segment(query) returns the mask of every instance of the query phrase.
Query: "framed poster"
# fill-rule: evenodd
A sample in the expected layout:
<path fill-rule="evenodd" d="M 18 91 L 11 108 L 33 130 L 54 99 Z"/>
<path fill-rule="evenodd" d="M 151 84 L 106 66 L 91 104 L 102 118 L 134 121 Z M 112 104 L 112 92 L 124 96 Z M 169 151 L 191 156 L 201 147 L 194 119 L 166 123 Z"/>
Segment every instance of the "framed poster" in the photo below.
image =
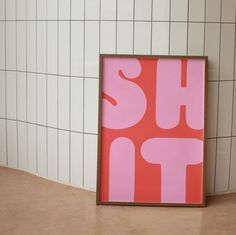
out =
<path fill-rule="evenodd" d="M 100 93 L 99 116 L 98 159 L 97 184 L 97 204 L 129 205 L 184 206 L 205 206 L 204 175 L 205 112 L 207 65 L 207 57 L 191 56 L 157 56 L 131 55 L 100 55 Z"/>

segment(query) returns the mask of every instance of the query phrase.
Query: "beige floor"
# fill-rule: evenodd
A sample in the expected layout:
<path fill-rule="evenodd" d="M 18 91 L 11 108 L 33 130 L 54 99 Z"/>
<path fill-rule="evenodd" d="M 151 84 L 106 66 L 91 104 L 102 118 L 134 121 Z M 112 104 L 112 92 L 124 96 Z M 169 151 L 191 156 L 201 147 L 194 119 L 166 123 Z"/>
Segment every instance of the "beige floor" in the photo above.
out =
<path fill-rule="evenodd" d="M 188 234 L 192 235 L 199 234 L 229 234 L 236 235 L 236 194 L 213 197 L 208 198 L 208 208 L 173 208 L 151 207 L 130 207 L 108 206 L 95 206 L 95 193 L 82 190 L 56 183 L 16 170 L 0 167 L 0 235 L 69 235 L 73 234 L 80 235 L 88 235 L 92 234 L 105 235 L 114 235 L 132 234 L 143 235 L 156 234 L 165 235 L 172 234 L 176 235 L 181 234 Z"/>

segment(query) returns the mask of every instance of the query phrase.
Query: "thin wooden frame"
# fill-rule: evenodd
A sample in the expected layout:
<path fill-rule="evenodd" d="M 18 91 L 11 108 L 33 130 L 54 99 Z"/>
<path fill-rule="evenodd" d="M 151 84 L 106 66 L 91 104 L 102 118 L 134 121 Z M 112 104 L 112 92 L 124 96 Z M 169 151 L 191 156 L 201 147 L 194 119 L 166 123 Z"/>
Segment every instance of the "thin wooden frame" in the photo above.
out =
<path fill-rule="evenodd" d="M 115 54 L 117 55 L 111 54 L 100 54 L 99 63 L 99 79 L 100 77 L 99 86 L 99 103 L 98 126 L 98 140 L 97 173 L 97 180 L 96 203 L 98 205 L 112 205 L 135 206 L 155 206 L 188 207 L 206 207 L 205 179 L 205 175 L 206 153 L 206 136 L 207 128 L 206 124 L 207 112 L 207 88 L 208 82 L 207 84 L 208 78 L 208 56 L 188 56 L 176 55 L 172 56 L 166 55 L 135 55 Z M 152 59 L 160 59 L 164 58 L 171 59 L 193 59 L 204 60 L 205 66 L 205 71 L 204 102 L 204 128 L 203 151 L 203 179 L 202 198 L 203 202 L 199 204 L 191 203 L 160 203 L 152 202 L 154 203 L 146 202 L 135 202 L 103 201 L 100 199 L 101 187 L 101 151 L 102 151 L 101 147 L 102 131 L 101 132 L 102 124 L 102 113 L 103 115 L 102 106 L 102 98 L 103 76 L 103 64 L 104 58 L 129 58 Z"/>

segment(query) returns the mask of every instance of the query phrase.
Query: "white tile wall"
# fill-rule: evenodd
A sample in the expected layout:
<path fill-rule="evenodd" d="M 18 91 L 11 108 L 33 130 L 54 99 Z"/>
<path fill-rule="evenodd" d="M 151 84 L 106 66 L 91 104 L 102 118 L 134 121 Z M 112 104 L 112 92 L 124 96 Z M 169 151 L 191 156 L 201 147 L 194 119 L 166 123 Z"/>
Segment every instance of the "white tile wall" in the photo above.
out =
<path fill-rule="evenodd" d="M 85 76 L 90 77 L 98 77 L 99 64 L 98 60 L 99 56 L 99 23 L 97 22 L 90 21 L 86 21 L 85 24 Z"/>
<path fill-rule="evenodd" d="M 0 22 L 0 69 L 5 69 L 5 24 L 4 22 Z"/>
<path fill-rule="evenodd" d="M 68 183 L 70 182 L 70 155 L 69 136 L 69 132 L 65 131 L 59 131 L 58 142 L 59 146 L 58 147 L 58 163 L 59 179 L 61 182 Z"/>
<path fill-rule="evenodd" d="M 133 2 L 135 1 L 129 0 L 131 1 L 124 0 L 120 0 L 118 1 L 117 2 L 117 19 L 120 20 L 133 20 L 133 12 L 134 14 L 133 6 Z"/>
<path fill-rule="evenodd" d="M 36 119 L 37 103 L 37 85 L 36 87 L 37 82 L 36 78 L 36 74 L 28 73 L 27 76 L 27 121 L 32 123 L 36 123 Z"/>
<path fill-rule="evenodd" d="M 7 160 L 6 147 L 7 149 L 6 142 L 6 120 L 0 119 L 0 165 L 5 166 L 7 166 Z"/>
<path fill-rule="evenodd" d="M 46 73 L 46 47 L 47 49 L 46 40 L 46 21 L 38 21 L 37 24 L 37 72 L 42 73 Z"/>
<path fill-rule="evenodd" d="M 220 45 L 220 40 L 216 40 L 216 38 L 220 39 L 220 24 L 207 23 L 206 25 L 205 42 L 205 55 L 209 56 L 208 57 L 208 80 L 217 80 L 220 78 L 218 77 L 219 71 L 219 65 Z"/>
<path fill-rule="evenodd" d="M 84 18 L 84 0 L 71 0 L 71 19 L 74 20 L 83 20 Z"/>
<path fill-rule="evenodd" d="M 152 54 L 154 54 L 167 55 L 169 50 L 169 22 L 153 22 L 152 27 Z"/>
<path fill-rule="evenodd" d="M 218 125 L 218 136 L 222 137 L 223 136 L 229 136 L 231 135 L 232 115 L 232 110 L 233 86 L 233 82 L 229 81 L 223 83 L 222 82 L 220 83 L 219 92 L 219 106 Z"/>
<path fill-rule="evenodd" d="M 204 54 L 204 25 L 201 23 L 189 23 L 188 34 L 188 55 L 198 55 L 200 56 Z"/>
<path fill-rule="evenodd" d="M 151 8 L 152 0 L 145 0 L 147 1 L 140 0 L 136 0 L 135 3 L 135 20 L 150 20 L 151 18 L 151 14 L 152 10 Z"/>
<path fill-rule="evenodd" d="M 230 145 L 231 139 L 229 138 L 221 138 L 217 139 L 217 146 L 216 171 L 215 188 L 215 192 L 223 192 L 228 190 L 229 176 L 229 172 L 230 164 L 229 166 L 230 160 Z"/>
<path fill-rule="evenodd" d="M 47 113 L 47 80 L 46 75 L 40 74 L 38 74 L 37 77 L 37 105 L 36 103 L 37 111 L 37 123 L 41 125 L 46 125 Z"/>
<path fill-rule="evenodd" d="M 122 54 L 132 54 L 133 50 L 133 23 L 131 22 L 117 22 L 117 53 Z"/>
<path fill-rule="evenodd" d="M 85 134 L 84 137 L 84 186 L 89 189 L 96 189 L 96 181 L 97 163 L 96 159 L 97 151 L 97 136 L 95 135 L 89 135 Z"/>
<path fill-rule="evenodd" d="M 18 137 L 17 135 L 18 143 L 18 154 L 19 168 L 24 170 L 28 170 L 28 164 L 27 143 L 27 124 L 22 122 L 18 122 Z"/>
<path fill-rule="evenodd" d="M 206 3 L 206 21 L 211 22 L 220 22 L 221 8 L 221 1 L 224 2 L 222 1 L 227 1 L 229 0 L 207 0 Z"/>
<path fill-rule="evenodd" d="M 99 81 L 96 79 L 89 79 L 88 77 L 85 81 L 85 87 L 84 106 L 84 131 L 87 133 L 97 133 L 98 119 L 97 112 L 98 114 L 98 85 Z"/>
<path fill-rule="evenodd" d="M 16 121 L 14 121 L 8 120 L 7 123 L 7 165 L 11 167 L 16 168 L 18 167 L 18 156 L 17 151 L 18 153 L 17 146 L 17 125 Z"/>
<path fill-rule="evenodd" d="M 205 19 L 205 4 L 206 0 L 189 0 L 189 21 L 194 21 L 203 22 Z"/>
<path fill-rule="evenodd" d="M 97 127 L 99 71 L 99 53 L 142 54 L 152 54 L 207 55 L 209 59 L 208 78 L 208 93 L 207 140 L 208 152 L 206 158 L 206 177 L 207 193 L 212 194 L 229 190 L 236 190 L 235 138 L 236 134 L 236 82 L 232 82 L 236 75 L 235 32 L 235 0 L 117 0 L 16 0 L 0 0 L 0 164 L 18 167 L 51 179 L 94 190 L 96 185 Z"/>
<path fill-rule="evenodd" d="M 26 18 L 26 6 L 27 0 L 17 0 L 16 3 L 17 11 L 16 15 L 17 13 L 17 20 L 25 20 Z"/>
<path fill-rule="evenodd" d="M 137 54 L 150 54 L 151 46 L 151 23 L 147 22 L 136 22 L 135 25 L 134 43 L 134 53 Z"/>
<path fill-rule="evenodd" d="M 16 82 L 16 72 L 6 72 L 6 102 L 7 112 L 6 114 L 7 118 L 14 119 L 16 119 L 16 87 L 17 89 Z"/>
<path fill-rule="evenodd" d="M 17 69 L 16 68 L 16 21 L 7 21 L 6 24 L 6 69 L 13 70 Z"/>
<path fill-rule="evenodd" d="M 83 186 L 83 178 L 84 172 L 83 168 L 84 168 L 83 149 L 83 135 L 84 134 L 71 132 L 71 174 L 71 183 L 76 186 L 81 187 Z"/>
<path fill-rule="evenodd" d="M 229 189 L 234 190 L 236 187 L 236 173 L 235 169 L 236 163 L 236 137 L 234 137 L 232 138 L 231 149 L 231 157 L 230 174 L 230 182 Z"/>
<path fill-rule="evenodd" d="M 153 0 L 153 20 L 169 21 L 170 13 L 170 0 Z"/>
<path fill-rule="evenodd" d="M 83 79 L 79 78 L 71 78 L 71 120 L 71 130 L 81 132 L 83 132 L 83 121 L 84 123 L 83 114 L 83 96 L 84 98 L 83 83 L 84 83 Z"/>
<path fill-rule="evenodd" d="M 47 24 L 47 73 L 52 74 L 57 74 L 58 68 L 58 39 L 58 26 L 57 28 L 58 23 L 55 21 L 48 21 Z"/>
<path fill-rule="evenodd" d="M 62 129 L 69 129 L 70 107 L 69 102 L 70 104 L 70 84 L 69 77 L 64 77 L 60 76 L 59 78 L 58 91 L 58 127 Z"/>
<path fill-rule="evenodd" d="M 47 176 L 47 170 L 48 172 L 47 165 L 47 138 L 46 127 L 38 126 L 37 127 L 37 156 L 38 174 L 39 174 L 45 177 Z"/>
<path fill-rule="evenodd" d="M 83 37 L 84 31 L 84 24 L 85 23 L 81 22 L 73 21 L 75 22 L 71 22 L 71 75 L 74 76 L 83 76 L 84 72 L 84 67 L 83 63 L 84 59 L 84 52 L 83 54 L 84 49 L 83 44 L 84 46 L 84 35 Z"/>
<path fill-rule="evenodd" d="M 225 22 L 234 22 L 235 24 L 235 17 L 236 5 L 236 1 L 234 0 L 225 0 L 227 1 L 222 1 L 222 21 Z"/>
<path fill-rule="evenodd" d="M 17 46 L 16 44 L 17 50 L 16 52 L 17 56 L 17 60 L 16 62 L 17 66 L 17 70 L 20 71 L 26 71 L 26 45 L 27 47 L 26 40 L 26 36 L 27 38 L 26 31 L 26 22 L 22 21 L 18 21 L 17 24 L 17 36 L 16 34 L 17 40 Z"/>
<path fill-rule="evenodd" d="M 69 75 L 70 65 L 69 66 L 70 58 L 70 26 L 68 21 L 60 21 L 59 24 L 59 46 L 58 44 L 59 49 L 58 53 L 59 61 L 59 74 L 68 75 Z"/>
<path fill-rule="evenodd" d="M 27 21 L 27 56 L 27 71 L 34 72 L 36 72 L 36 53 L 37 49 L 36 40 L 36 22 L 34 21 Z"/>
<path fill-rule="evenodd" d="M 111 53 L 111 54 L 116 52 L 116 23 L 114 22 L 102 21 L 101 24 L 101 29 L 100 52 L 104 54 L 108 54 Z"/>
<path fill-rule="evenodd" d="M 216 137 L 217 129 L 217 112 L 218 104 L 217 100 L 218 96 L 218 84 L 215 82 L 209 82 L 208 85 L 208 92 L 207 97 L 208 95 L 207 106 L 207 137 Z"/>
<path fill-rule="evenodd" d="M 185 55 L 187 50 L 187 25 L 186 23 L 182 23 L 176 22 L 178 23 L 171 23 L 170 27 L 170 53 L 174 55 Z"/>
<path fill-rule="evenodd" d="M 27 120 L 27 86 L 26 73 L 22 72 L 17 72 L 17 108 L 17 116 L 18 120 L 25 121 Z"/>
<path fill-rule="evenodd" d="M 171 0 L 171 20 L 174 21 L 187 21 L 188 11 L 188 0 Z"/>
<path fill-rule="evenodd" d="M 101 0 L 101 20 L 115 20 L 116 18 L 116 4 L 117 0 Z"/>
<path fill-rule="evenodd" d="M 206 143 L 207 152 L 205 164 L 206 179 L 206 186 L 207 192 L 205 193 L 212 194 L 214 193 L 215 172 L 216 156 L 216 139 L 208 139 Z"/>
<path fill-rule="evenodd" d="M 48 171 L 48 176 L 49 178 L 54 180 L 58 180 L 58 132 L 56 129 L 48 128 L 48 134 L 47 138 L 48 142 L 47 141 L 48 149 L 48 156 L 47 154 L 48 162 L 48 167 L 47 165 Z"/>
<path fill-rule="evenodd" d="M 52 127 L 56 128 L 58 124 L 57 119 L 58 121 L 58 77 L 54 75 L 48 75 L 47 82 L 47 125 Z"/>
<path fill-rule="evenodd" d="M 0 0 L 0 20 L 4 20 L 5 18 L 5 0 Z"/>
<path fill-rule="evenodd" d="M 32 172 L 36 173 L 38 169 L 37 166 L 37 136 L 36 125 L 30 124 L 28 124 L 27 127 L 27 155 L 28 169 L 31 173 Z"/>
<path fill-rule="evenodd" d="M 6 101 L 5 98 L 6 97 L 5 90 L 5 81 L 6 83 L 5 77 L 5 73 L 4 71 L 0 71 L 0 118 L 5 118 L 6 116 L 6 105 L 5 107 L 6 102 L 4 101 Z"/>

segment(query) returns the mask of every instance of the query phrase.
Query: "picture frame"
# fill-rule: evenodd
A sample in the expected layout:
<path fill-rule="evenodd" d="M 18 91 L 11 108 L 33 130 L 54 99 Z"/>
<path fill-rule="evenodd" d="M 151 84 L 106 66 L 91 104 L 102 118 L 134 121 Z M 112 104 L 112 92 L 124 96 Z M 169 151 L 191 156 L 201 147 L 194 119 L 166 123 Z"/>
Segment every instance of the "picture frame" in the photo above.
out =
<path fill-rule="evenodd" d="M 205 196 L 205 171 L 206 135 L 206 111 L 207 89 L 207 66 L 208 60 L 207 56 L 187 56 L 147 55 L 122 55 L 100 54 L 99 104 L 98 137 L 97 184 L 96 205 L 126 205 L 204 207 L 206 203 Z"/>

